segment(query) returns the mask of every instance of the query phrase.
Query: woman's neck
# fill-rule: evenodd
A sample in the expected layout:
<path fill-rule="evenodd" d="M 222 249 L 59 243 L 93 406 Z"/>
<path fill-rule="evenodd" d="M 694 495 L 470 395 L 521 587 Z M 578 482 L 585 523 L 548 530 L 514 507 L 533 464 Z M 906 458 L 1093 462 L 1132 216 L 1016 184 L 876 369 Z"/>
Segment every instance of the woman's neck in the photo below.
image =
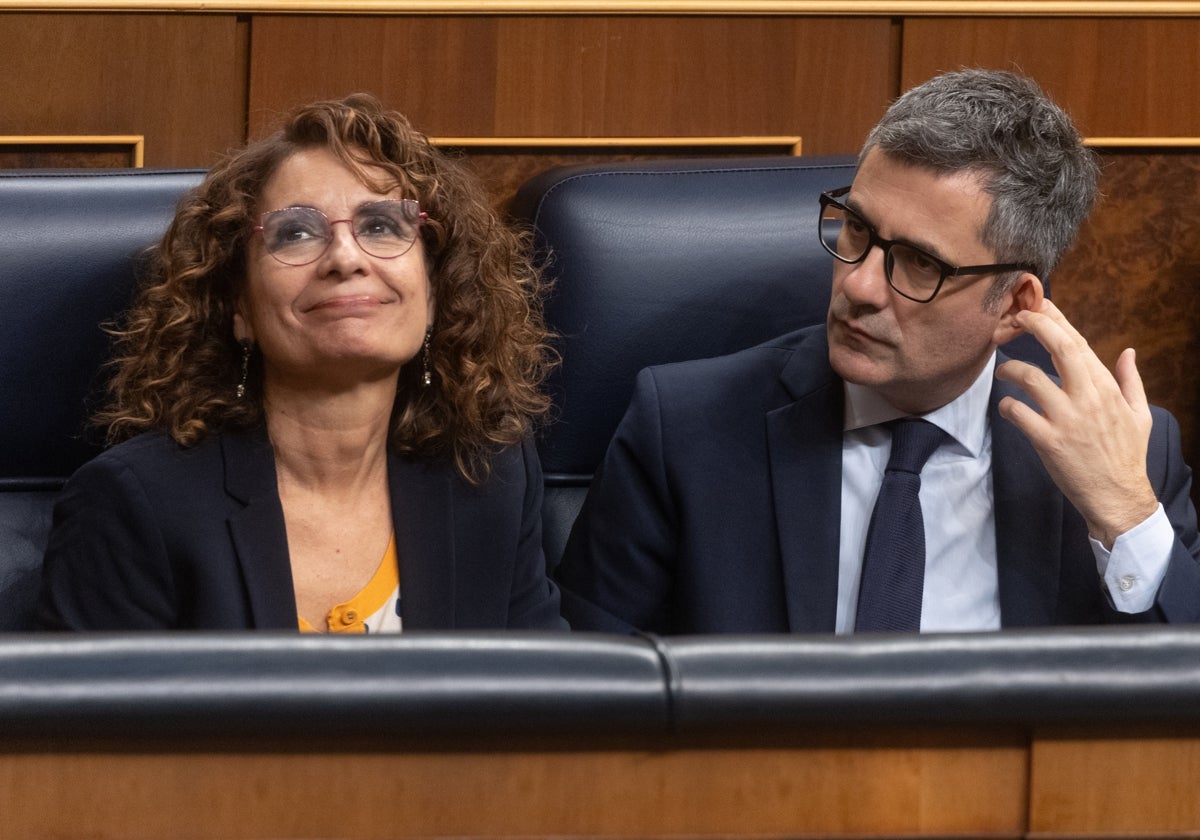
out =
<path fill-rule="evenodd" d="M 386 473 L 386 458 L 389 427 L 396 393 L 395 380 L 388 383 L 370 383 L 333 393 L 309 389 L 302 392 L 268 387 L 264 406 L 268 429 L 281 482 L 309 488 L 347 486 L 374 481 Z"/>

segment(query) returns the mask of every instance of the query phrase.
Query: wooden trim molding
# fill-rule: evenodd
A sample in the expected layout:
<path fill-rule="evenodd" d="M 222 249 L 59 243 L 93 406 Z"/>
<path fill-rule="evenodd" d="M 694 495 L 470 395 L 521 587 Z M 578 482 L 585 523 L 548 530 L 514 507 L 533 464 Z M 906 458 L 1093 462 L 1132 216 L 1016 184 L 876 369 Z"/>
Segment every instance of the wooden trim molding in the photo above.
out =
<path fill-rule="evenodd" d="M 1096 137 L 1085 138 L 1084 142 L 1088 147 L 1103 149 L 1194 149 L 1200 148 L 1200 137 Z"/>
<path fill-rule="evenodd" d="M 482 149 L 512 154 L 553 151 L 565 151 L 577 153 L 622 149 L 723 150 L 750 150 L 796 156 L 801 154 L 802 138 L 798 136 L 715 136 L 711 137 L 434 137 L 430 140 L 439 147 Z"/>
<path fill-rule="evenodd" d="M 127 148 L 129 155 L 129 166 L 140 169 L 144 164 L 144 135 L 9 135 L 0 137 L 0 147 L 25 147 L 31 149 L 49 147 L 59 148 L 65 151 L 79 147 L 110 146 Z"/>
<path fill-rule="evenodd" d="M 947 16 L 1164 17 L 1200 17 L 1200 0 L 41 0 L 0 0 L 0 12 L 12 11 L 192 13 L 434 15 L 635 15 L 639 14 L 674 15 L 904 16 Z"/>

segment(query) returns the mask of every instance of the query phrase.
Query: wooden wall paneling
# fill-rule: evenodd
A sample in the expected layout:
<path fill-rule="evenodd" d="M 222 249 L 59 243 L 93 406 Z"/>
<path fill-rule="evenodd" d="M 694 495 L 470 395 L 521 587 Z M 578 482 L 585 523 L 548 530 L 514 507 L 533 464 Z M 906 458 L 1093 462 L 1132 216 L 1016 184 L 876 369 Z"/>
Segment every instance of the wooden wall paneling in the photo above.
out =
<path fill-rule="evenodd" d="M 1125 726 L 1105 737 L 1093 728 L 1089 733 L 1082 727 L 1047 727 L 1035 734 L 1031 752 L 1029 837 L 1034 838 L 1123 838 L 1196 837 L 1200 832 L 1200 796 L 1197 792 L 1197 781 L 1200 777 L 1200 731 L 1193 725 Z"/>
<path fill-rule="evenodd" d="M 1021 70 L 1039 80 L 1048 93 L 1068 110 L 1085 135 L 1115 137 L 1200 136 L 1200 18 L 1053 18 L 955 17 L 947 18 L 911 18 L 904 20 L 901 76 L 903 90 L 943 71 L 965 66 Z"/>
<path fill-rule="evenodd" d="M 834 729 L 801 737 L 777 733 L 772 746 L 754 745 L 768 736 L 708 746 L 679 739 L 643 738 L 634 746 L 583 738 L 588 743 L 544 748 L 531 745 L 532 737 L 502 747 L 477 738 L 471 746 L 315 748 L 301 737 L 279 747 L 124 744 L 119 748 L 80 749 L 69 745 L 0 750 L 0 808 L 3 836 L 142 838 L 338 838 L 599 836 L 606 837 L 1022 837 L 1027 818 L 1028 742 L 1025 733 L 953 727 L 922 732 Z"/>
<path fill-rule="evenodd" d="M 346 17 L 258 15 L 251 19 L 252 45 L 249 63 L 249 127 L 251 136 L 259 136 L 291 108 L 317 99 L 341 97 L 353 92 L 370 92 L 382 98 L 389 106 L 406 114 L 418 128 L 428 133 L 473 136 L 494 134 L 495 51 L 497 18 L 464 17 Z"/>
<path fill-rule="evenodd" d="M 28 135 L 0 136 L 0 168 L 125 168 L 142 166 L 144 146 L 141 136 L 44 136 Z"/>
<path fill-rule="evenodd" d="M 1150 400 L 1171 410 L 1180 422 L 1185 459 L 1194 468 L 1200 466 L 1200 334 L 1200 180 L 1200 148 L 1175 150 L 1138 149 L 1102 151 L 1101 195 L 1089 220 L 1051 282 L 1054 298 L 1083 333 L 1104 362 L 1111 366 L 1125 346 L 1136 347 L 1138 366 Z M 1200 486 L 1193 485 L 1193 498 L 1200 498 Z"/>
<path fill-rule="evenodd" d="M 730 158 L 799 154 L 794 138 L 777 138 L 791 142 L 751 143 L 719 138 L 705 138 L 703 142 L 689 143 L 679 142 L 677 138 L 659 138 L 662 142 L 653 142 L 624 144 L 601 141 L 590 142 L 585 138 L 579 144 L 491 144 L 474 141 L 462 143 L 463 138 L 434 138 L 446 153 L 463 160 L 481 176 L 496 208 L 503 213 L 508 211 L 519 187 L 532 177 L 554 167 L 589 163 L 646 160 L 683 157 Z"/>
<path fill-rule="evenodd" d="M 864 133 L 889 97 L 890 23 L 881 19 L 714 17 L 551 19 L 509 28 L 500 53 L 502 73 L 498 94 L 499 110 L 512 133 L 571 133 L 622 136 L 650 133 L 662 136 L 793 134 L 803 136 L 806 155 L 858 149 Z M 529 83 L 539 79 L 538 85 L 553 97 L 573 102 L 568 121 L 546 108 Z M 847 44 L 863 45 L 856 61 L 840 67 Z M 839 67 L 837 87 L 828 85 L 830 67 Z M 559 76 L 564 70 L 577 76 L 564 86 Z"/>
<path fill-rule="evenodd" d="M 459 136 L 677 136 L 802 135 L 805 154 L 857 151 L 863 136 L 895 92 L 896 42 L 892 23 L 886 18 L 792 18 L 741 16 L 552 16 L 342 17 L 255 15 L 249 80 L 251 133 L 260 132 L 276 113 L 301 102 L 365 89 L 376 93 L 429 134 Z M 297 50 L 296 44 L 318 44 L 322 50 Z"/>
<path fill-rule="evenodd" d="M 0 14 L 0 135 L 144 135 L 146 167 L 185 167 L 211 164 L 216 153 L 241 142 L 244 136 L 246 32 L 234 15 L 100 14 Z"/>
<path fill-rule="evenodd" d="M 1195 364 L 1200 349 L 1200 148 L 1176 150 L 1130 149 L 1104 152 L 1100 199 L 1078 242 L 1051 280 L 1054 297 L 1110 366 L 1125 346 L 1139 350 L 1139 365 L 1151 400 L 1170 409 L 1181 422 L 1186 460 L 1200 466 L 1200 375 Z M 906 89 L 942 71 L 965 66 L 1016 69 L 1033 76 L 1067 110 L 1086 137 L 1197 137 L 1200 129 L 1200 18 L 907 18 L 903 25 L 901 84 Z M 1200 500 L 1200 487 L 1193 487 L 1193 497 Z"/>

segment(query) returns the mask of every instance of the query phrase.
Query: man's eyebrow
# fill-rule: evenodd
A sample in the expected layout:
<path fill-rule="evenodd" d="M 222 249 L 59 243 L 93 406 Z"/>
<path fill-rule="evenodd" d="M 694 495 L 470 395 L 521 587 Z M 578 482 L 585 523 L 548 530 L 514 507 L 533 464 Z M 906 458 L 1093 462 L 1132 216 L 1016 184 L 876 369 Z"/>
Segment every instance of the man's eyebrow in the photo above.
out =
<path fill-rule="evenodd" d="M 891 241 L 908 246 L 949 265 L 956 265 L 951 261 L 946 259 L 936 247 L 927 242 L 923 242 L 901 237 Z M 859 216 L 878 234 L 878 227 L 861 207 L 858 202 L 853 200 L 848 193 L 842 203 Z"/>

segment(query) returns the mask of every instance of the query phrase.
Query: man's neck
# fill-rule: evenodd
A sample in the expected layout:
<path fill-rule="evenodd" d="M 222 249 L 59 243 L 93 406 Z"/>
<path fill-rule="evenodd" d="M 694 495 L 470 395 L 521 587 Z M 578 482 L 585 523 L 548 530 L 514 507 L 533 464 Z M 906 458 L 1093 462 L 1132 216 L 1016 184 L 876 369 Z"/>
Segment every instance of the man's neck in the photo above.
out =
<path fill-rule="evenodd" d="M 982 446 L 987 426 L 987 409 L 994 379 L 995 357 L 994 352 L 973 382 L 953 400 L 933 410 L 920 415 L 944 429 L 968 449 L 974 452 Z M 910 414 L 888 402 L 883 396 L 869 387 L 843 381 L 845 401 L 843 430 L 848 431 L 875 425 Z"/>

